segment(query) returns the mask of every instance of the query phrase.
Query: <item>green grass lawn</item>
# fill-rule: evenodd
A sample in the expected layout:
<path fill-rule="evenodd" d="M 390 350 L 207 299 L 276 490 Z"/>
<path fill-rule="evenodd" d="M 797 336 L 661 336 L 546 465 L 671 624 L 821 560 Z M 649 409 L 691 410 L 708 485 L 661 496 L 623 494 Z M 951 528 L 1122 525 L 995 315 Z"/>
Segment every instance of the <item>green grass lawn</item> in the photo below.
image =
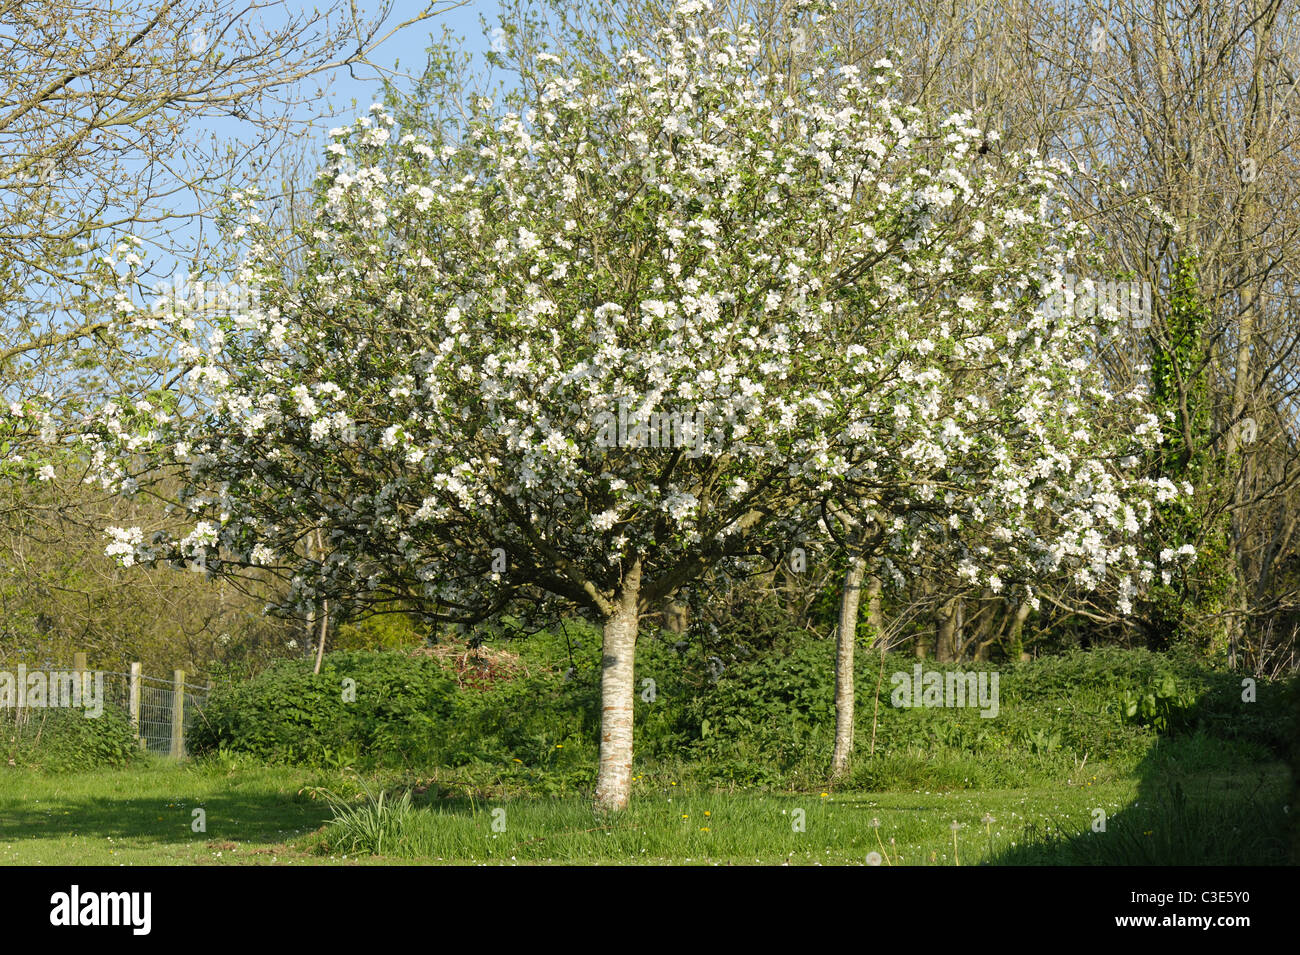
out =
<path fill-rule="evenodd" d="M 1179 779 L 1083 777 L 1064 785 L 998 790 L 746 794 L 688 791 L 661 781 L 639 781 L 630 810 L 609 818 L 597 816 L 583 798 L 447 798 L 445 789 L 417 787 L 407 819 L 378 855 L 352 849 L 329 822 L 333 814 L 322 786 L 350 806 L 365 807 L 381 783 L 339 772 L 208 763 L 180 765 L 153 761 L 133 768 L 58 775 L 12 768 L 0 773 L 0 864 L 195 864 L 520 863 L 863 864 L 869 852 L 881 853 L 883 864 L 1256 863 L 1280 860 L 1286 769 L 1275 763 L 1247 772 L 1185 776 Z M 1107 832 L 1091 832 L 1097 808 L 1107 814 Z M 206 832 L 193 832 L 196 807 L 206 814 Z"/>

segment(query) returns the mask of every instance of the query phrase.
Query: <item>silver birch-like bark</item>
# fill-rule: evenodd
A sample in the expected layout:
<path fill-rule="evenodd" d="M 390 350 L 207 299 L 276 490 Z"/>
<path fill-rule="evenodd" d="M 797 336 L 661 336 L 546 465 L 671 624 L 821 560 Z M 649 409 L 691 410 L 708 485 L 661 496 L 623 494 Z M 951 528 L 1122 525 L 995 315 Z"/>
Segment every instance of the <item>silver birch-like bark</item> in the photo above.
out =
<path fill-rule="evenodd" d="M 629 803 L 633 749 L 633 717 L 635 693 L 634 660 L 638 628 L 640 577 L 641 571 L 639 561 L 626 576 L 614 612 L 605 619 L 603 631 L 601 692 L 601 739 L 595 801 L 596 809 L 604 811 L 625 809 Z"/>
<path fill-rule="evenodd" d="M 836 653 L 836 729 L 832 765 L 832 778 L 842 777 L 846 772 L 854 741 L 854 665 L 856 630 L 862 584 L 865 573 L 865 559 L 860 556 L 851 559 L 843 588 Z"/>

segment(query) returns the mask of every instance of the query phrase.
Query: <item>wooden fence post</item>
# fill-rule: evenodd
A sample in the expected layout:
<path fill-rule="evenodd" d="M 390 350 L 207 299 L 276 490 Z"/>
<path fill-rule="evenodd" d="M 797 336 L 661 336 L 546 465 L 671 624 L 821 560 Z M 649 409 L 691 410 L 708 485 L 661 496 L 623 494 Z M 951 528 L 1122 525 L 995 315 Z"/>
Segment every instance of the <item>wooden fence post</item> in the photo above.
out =
<path fill-rule="evenodd" d="M 175 669 L 173 675 L 171 722 L 170 755 L 174 758 L 182 758 L 184 754 L 184 682 L 185 670 Z"/>
<path fill-rule="evenodd" d="M 131 662 L 129 669 L 128 704 L 131 731 L 140 745 L 144 742 L 140 732 L 141 677 L 142 667 L 141 662 Z"/>

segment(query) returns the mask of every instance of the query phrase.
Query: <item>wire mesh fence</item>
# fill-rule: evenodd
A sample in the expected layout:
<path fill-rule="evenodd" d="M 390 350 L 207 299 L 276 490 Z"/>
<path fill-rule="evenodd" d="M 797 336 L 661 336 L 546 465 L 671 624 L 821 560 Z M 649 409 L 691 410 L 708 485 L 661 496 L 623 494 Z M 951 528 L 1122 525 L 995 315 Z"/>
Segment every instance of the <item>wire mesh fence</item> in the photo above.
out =
<path fill-rule="evenodd" d="M 90 715 L 100 708 L 114 710 L 129 722 L 142 748 L 157 754 L 179 758 L 185 755 L 185 742 L 190 728 L 200 719 L 207 702 L 210 688 L 185 682 L 180 670 L 169 680 L 144 675 L 135 664 L 132 672 L 95 671 L 46 667 L 20 667 L 16 674 L 10 674 L 14 698 L 10 699 L 0 692 L 0 721 L 20 733 L 42 717 L 47 707 L 84 707 Z"/>

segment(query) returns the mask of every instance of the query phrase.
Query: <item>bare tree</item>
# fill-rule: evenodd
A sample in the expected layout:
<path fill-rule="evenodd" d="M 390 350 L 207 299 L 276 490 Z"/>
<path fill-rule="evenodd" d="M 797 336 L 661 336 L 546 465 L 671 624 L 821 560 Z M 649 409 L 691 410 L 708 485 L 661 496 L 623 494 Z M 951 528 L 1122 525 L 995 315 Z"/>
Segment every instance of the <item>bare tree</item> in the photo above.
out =
<path fill-rule="evenodd" d="M 381 68 L 367 58 L 392 33 L 459 3 L 440 0 L 414 8 L 405 20 L 391 24 L 392 0 L 367 19 L 342 0 L 306 13 L 276 2 L 233 3 L 226 0 L 141 0 L 124 4 L 57 0 L 39 5 L 5 0 L 0 3 L 0 385 L 9 401 L 27 399 L 121 370 L 127 356 L 106 346 L 115 308 L 125 311 L 117 269 L 125 268 L 128 286 L 150 278 L 142 259 L 152 254 L 167 266 L 222 255 L 205 241 L 202 225 L 219 212 L 226 190 L 262 180 L 265 165 L 317 119 L 323 84 L 340 69 Z M 75 361 L 90 346 L 96 358 Z M 140 240 L 120 242 L 128 232 Z"/>

